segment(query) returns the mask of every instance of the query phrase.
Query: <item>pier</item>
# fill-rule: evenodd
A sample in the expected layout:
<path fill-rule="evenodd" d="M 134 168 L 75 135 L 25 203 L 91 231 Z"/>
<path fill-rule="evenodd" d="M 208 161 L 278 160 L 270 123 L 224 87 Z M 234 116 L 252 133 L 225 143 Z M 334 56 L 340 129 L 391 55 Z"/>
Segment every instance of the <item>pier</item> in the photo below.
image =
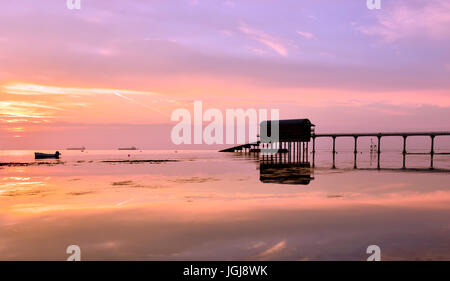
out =
<path fill-rule="evenodd" d="M 373 137 L 377 138 L 377 144 L 370 147 L 370 153 L 377 154 L 377 169 L 381 169 L 380 161 L 382 150 L 382 137 L 399 137 L 403 138 L 403 148 L 402 152 L 403 158 L 403 169 L 406 169 L 406 154 L 419 154 L 430 155 L 430 165 L 429 169 L 434 169 L 434 155 L 450 155 L 450 152 L 441 152 L 439 153 L 435 151 L 435 139 L 440 136 L 450 136 L 450 131 L 412 132 L 386 132 L 364 133 L 327 133 L 315 134 L 315 126 L 307 119 L 290 119 L 292 120 L 263 121 L 260 125 L 260 137 L 258 141 L 237 146 L 222 150 L 219 152 L 232 152 L 257 153 L 262 161 L 268 161 L 276 163 L 302 163 L 309 162 L 309 145 L 312 140 L 312 167 L 315 167 L 316 141 L 317 138 L 332 138 L 332 154 L 333 160 L 332 168 L 336 169 L 336 139 L 345 137 L 354 139 L 354 168 L 357 169 L 358 139 L 364 137 Z M 430 152 L 420 153 L 407 152 L 407 137 L 422 136 L 430 138 Z M 268 136 L 272 126 L 275 126 L 273 122 L 279 123 L 279 137 L 275 141 Z"/>
<path fill-rule="evenodd" d="M 450 153 L 435 153 L 435 138 L 438 136 L 450 136 L 450 131 L 446 131 L 438 132 L 434 131 L 432 132 L 389 132 L 381 133 L 383 132 L 373 133 L 348 133 L 318 134 L 314 134 L 311 136 L 313 144 L 313 151 L 312 149 L 313 157 L 313 167 L 314 165 L 314 156 L 316 151 L 315 148 L 316 138 L 332 138 L 333 169 L 335 168 L 336 138 L 341 137 L 350 137 L 354 139 L 354 153 L 355 157 L 354 164 L 354 168 L 357 168 L 356 156 L 358 152 L 358 138 L 363 137 L 376 137 L 378 141 L 377 146 L 378 163 L 377 166 L 379 170 L 380 168 L 381 142 L 382 137 L 403 137 L 403 168 L 406 168 L 406 155 L 409 154 L 407 151 L 407 137 L 417 136 L 421 136 L 430 137 L 431 141 L 430 148 L 430 152 L 426 153 L 419 153 L 430 155 L 430 168 L 433 169 L 433 159 L 435 154 L 450 155 Z M 411 154 L 416 154 L 418 153 L 409 153 Z"/>

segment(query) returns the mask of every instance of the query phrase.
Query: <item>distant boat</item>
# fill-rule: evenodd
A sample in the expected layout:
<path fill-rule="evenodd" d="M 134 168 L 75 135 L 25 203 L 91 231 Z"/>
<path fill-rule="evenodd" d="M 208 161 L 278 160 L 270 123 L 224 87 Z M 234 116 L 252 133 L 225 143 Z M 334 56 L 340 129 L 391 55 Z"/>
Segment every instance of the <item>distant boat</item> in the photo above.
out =
<path fill-rule="evenodd" d="M 61 155 L 59 151 L 57 151 L 53 154 L 50 154 L 35 152 L 35 159 L 59 159 L 60 154 Z"/>
<path fill-rule="evenodd" d="M 65 150 L 79 150 L 84 151 L 85 149 L 84 145 L 83 147 L 78 148 L 74 147 L 76 148 L 68 148 Z"/>
<path fill-rule="evenodd" d="M 134 147 L 124 148 L 118 148 L 118 150 L 137 150 L 137 148 L 133 146 Z"/>

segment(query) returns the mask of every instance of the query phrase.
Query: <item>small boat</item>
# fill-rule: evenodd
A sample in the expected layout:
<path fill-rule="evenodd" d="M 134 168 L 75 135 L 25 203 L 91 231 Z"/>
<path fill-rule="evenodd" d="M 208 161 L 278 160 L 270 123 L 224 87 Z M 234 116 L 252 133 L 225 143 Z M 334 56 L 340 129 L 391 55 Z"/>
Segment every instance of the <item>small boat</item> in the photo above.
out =
<path fill-rule="evenodd" d="M 137 148 L 133 146 L 134 147 L 124 148 L 118 148 L 118 150 L 137 150 Z"/>
<path fill-rule="evenodd" d="M 59 151 L 57 151 L 53 154 L 50 154 L 35 152 L 35 159 L 59 159 L 60 154 L 61 155 Z"/>

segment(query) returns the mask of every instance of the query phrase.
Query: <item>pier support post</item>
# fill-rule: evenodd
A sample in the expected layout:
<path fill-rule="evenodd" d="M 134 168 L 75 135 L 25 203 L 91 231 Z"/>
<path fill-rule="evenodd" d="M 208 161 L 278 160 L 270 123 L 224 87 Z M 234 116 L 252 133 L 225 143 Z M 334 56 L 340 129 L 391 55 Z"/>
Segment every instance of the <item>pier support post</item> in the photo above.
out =
<path fill-rule="evenodd" d="M 315 141 L 316 137 L 314 135 L 313 138 L 313 148 L 312 152 L 315 153 Z"/>
<path fill-rule="evenodd" d="M 316 137 L 314 136 L 311 138 L 313 139 L 313 143 L 312 156 L 313 157 L 312 160 L 312 166 L 314 169 L 315 165 L 315 151 L 316 153 L 315 148 L 315 141 Z"/>
<path fill-rule="evenodd" d="M 407 152 L 406 147 L 407 137 L 405 134 L 403 137 L 403 164 L 402 169 L 406 169 L 406 156 Z"/>
<path fill-rule="evenodd" d="M 292 151 L 291 146 L 291 142 L 288 142 L 288 161 L 290 164 L 291 160 L 291 155 Z"/>
<path fill-rule="evenodd" d="M 377 146 L 378 151 L 377 151 L 379 155 L 381 151 L 381 136 L 379 136 L 381 135 L 377 136 L 378 140 L 378 148 Z"/>
<path fill-rule="evenodd" d="M 302 155 L 303 153 L 302 158 L 302 162 L 303 162 L 307 161 L 304 159 L 306 159 L 305 150 L 305 142 L 302 142 L 302 149 L 301 147 L 302 151 Z"/>
<path fill-rule="evenodd" d="M 377 157 L 378 155 L 377 164 L 377 169 L 380 169 L 380 161 L 381 145 L 381 135 L 379 135 L 377 136 L 378 140 L 378 152 Z"/>
<path fill-rule="evenodd" d="M 273 164 L 273 153 L 274 155 L 273 150 L 273 145 L 271 141 L 270 143 L 270 160 Z"/>
<path fill-rule="evenodd" d="M 407 153 L 406 148 L 406 144 L 407 136 L 403 136 L 403 154 L 406 154 Z"/>
<path fill-rule="evenodd" d="M 304 151 L 304 162 L 307 162 L 307 142 L 304 142 L 303 153 Z"/>
<path fill-rule="evenodd" d="M 429 136 L 431 137 L 431 146 L 430 157 L 431 155 L 430 164 L 430 169 L 434 169 L 434 162 L 433 164 L 434 156 L 434 142 L 435 136 L 433 135 Z"/>
<path fill-rule="evenodd" d="M 335 143 L 336 137 L 334 136 L 332 137 L 333 141 L 333 147 L 332 152 L 334 155 L 336 151 L 335 148 Z"/>
<path fill-rule="evenodd" d="M 315 153 L 313 153 L 312 156 L 312 167 L 315 168 Z"/>
<path fill-rule="evenodd" d="M 354 167 L 352 168 L 357 169 L 357 143 L 358 137 L 356 136 L 354 136 Z"/>
<path fill-rule="evenodd" d="M 435 136 L 433 135 L 429 136 L 431 137 L 431 149 L 430 154 L 432 154 L 433 156 L 434 152 L 434 142 Z"/>
<path fill-rule="evenodd" d="M 305 154 L 306 158 L 306 162 L 309 162 L 309 142 L 307 142 L 306 145 Z"/>
<path fill-rule="evenodd" d="M 283 152 L 282 154 L 280 150 L 283 149 L 284 145 L 283 141 L 282 143 L 281 141 L 279 144 L 279 150 L 278 152 L 279 156 L 278 156 L 281 163 L 283 162 Z"/>
<path fill-rule="evenodd" d="M 335 147 L 335 143 L 336 137 L 334 136 L 332 137 L 333 141 L 333 152 L 332 150 L 333 158 L 333 164 L 332 168 L 334 169 L 336 168 L 335 163 L 335 156 L 336 152 Z"/>

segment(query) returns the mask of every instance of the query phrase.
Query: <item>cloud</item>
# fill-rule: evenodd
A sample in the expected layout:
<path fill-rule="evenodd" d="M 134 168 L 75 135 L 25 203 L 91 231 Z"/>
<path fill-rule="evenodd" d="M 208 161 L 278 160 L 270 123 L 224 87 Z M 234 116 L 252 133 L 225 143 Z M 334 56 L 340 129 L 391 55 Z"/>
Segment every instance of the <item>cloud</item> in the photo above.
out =
<path fill-rule="evenodd" d="M 397 6 L 389 7 L 383 9 L 383 13 L 378 14 L 376 24 L 372 25 L 358 27 L 359 30 L 365 34 L 379 36 L 384 40 L 390 42 L 409 37 L 419 36 L 423 38 L 423 36 L 437 40 L 450 38 L 450 2 L 446 0 L 436 0 L 434 1 L 420 1 L 420 5 L 414 7 L 411 2 L 397 4 Z"/>
<path fill-rule="evenodd" d="M 168 117 L 169 119 L 170 117 L 170 115 L 162 112 L 161 111 L 156 108 L 158 107 L 153 106 L 149 106 L 143 103 L 131 98 L 124 96 L 117 91 L 115 91 L 114 94 L 119 97 L 129 101 L 133 103 L 143 107 L 147 109 L 149 109 L 153 111 Z"/>
<path fill-rule="evenodd" d="M 302 31 L 297 31 L 298 32 L 296 33 L 304 38 L 309 40 L 313 38 L 314 36 L 313 34 L 308 32 Z"/>
<path fill-rule="evenodd" d="M 275 257 L 281 253 L 286 247 L 286 241 L 283 240 L 268 249 L 257 255 L 258 258 L 261 259 L 270 259 Z"/>
<path fill-rule="evenodd" d="M 69 95 L 80 96 L 103 95 L 117 95 L 117 93 L 129 95 L 146 95 L 159 96 L 160 94 L 152 92 L 148 92 L 127 90 L 121 90 L 101 88 L 85 88 L 63 87 L 41 85 L 37 84 L 23 83 L 8 83 L 2 86 L 3 91 L 8 94 L 19 95 Z"/>
<path fill-rule="evenodd" d="M 279 54 L 283 56 L 287 56 L 288 55 L 288 51 L 286 47 L 280 41 L 280 40 L 262 31 L 251 28 L 247 25 L 245 23 L 241 23 L 239 30 L 243 33 L 249 36 L 250 38 L 263 44 L 270 48 Z"/>
<path fill-rule="evenodd" d="M 171 116 L 164 112 L 160 109 L 179 105 L 179 102 L 173 99 L 168 99 L 167 96 L 152 92 L 146 91 L 139 91 L 119 89 L 97 88 L 66 87 L 45 85 L 21 82 L 11 82 L 0 86 L 0 92 L 9 99 L 5 101 L 0 101 L 0 124 L 13 123 L 48 122 L 58 119 L 66 120 L 67 117 L 71 121 L 95 114 L 101 111 L 103 116 L 110 115 L 110 118 L 117 118 L 118 114 L 112 114 L 107 110 L 121 110 L 121 113 L 128 115 L 133 114 L 139 115 L 140 111 L 122 102 L 126 100 L 132 105 L 136 105 L 155 112 L 164 116 L 164 120 Z M 125 114 L 126 106 L 128 111 Z M 138 97 L 143 100 L 137 100 Z"/>
<path fill-rule="evenodd" d="M 16 120 L 18 118 L 30 118 L 35 119 L 48 118 L 52 118 L 52 111 L 62 111 L 62 109 L 56 107 L 44 105 L 43 104 L 26 102 L 18 101 L 0 101 L 0 117 L 7 118 L 0 122 L 5 122 L 9 123 L 7 119 L 12 118 L 12 120 Z"/>
<path fill-rule="evenodd" d="M 262 55 L 267 53 L 265 51 L 258 48 L 254 48 L 249 46 L 248 48 L 247 46 L 247 49 L 254 53 L 258 55 Z"/>

